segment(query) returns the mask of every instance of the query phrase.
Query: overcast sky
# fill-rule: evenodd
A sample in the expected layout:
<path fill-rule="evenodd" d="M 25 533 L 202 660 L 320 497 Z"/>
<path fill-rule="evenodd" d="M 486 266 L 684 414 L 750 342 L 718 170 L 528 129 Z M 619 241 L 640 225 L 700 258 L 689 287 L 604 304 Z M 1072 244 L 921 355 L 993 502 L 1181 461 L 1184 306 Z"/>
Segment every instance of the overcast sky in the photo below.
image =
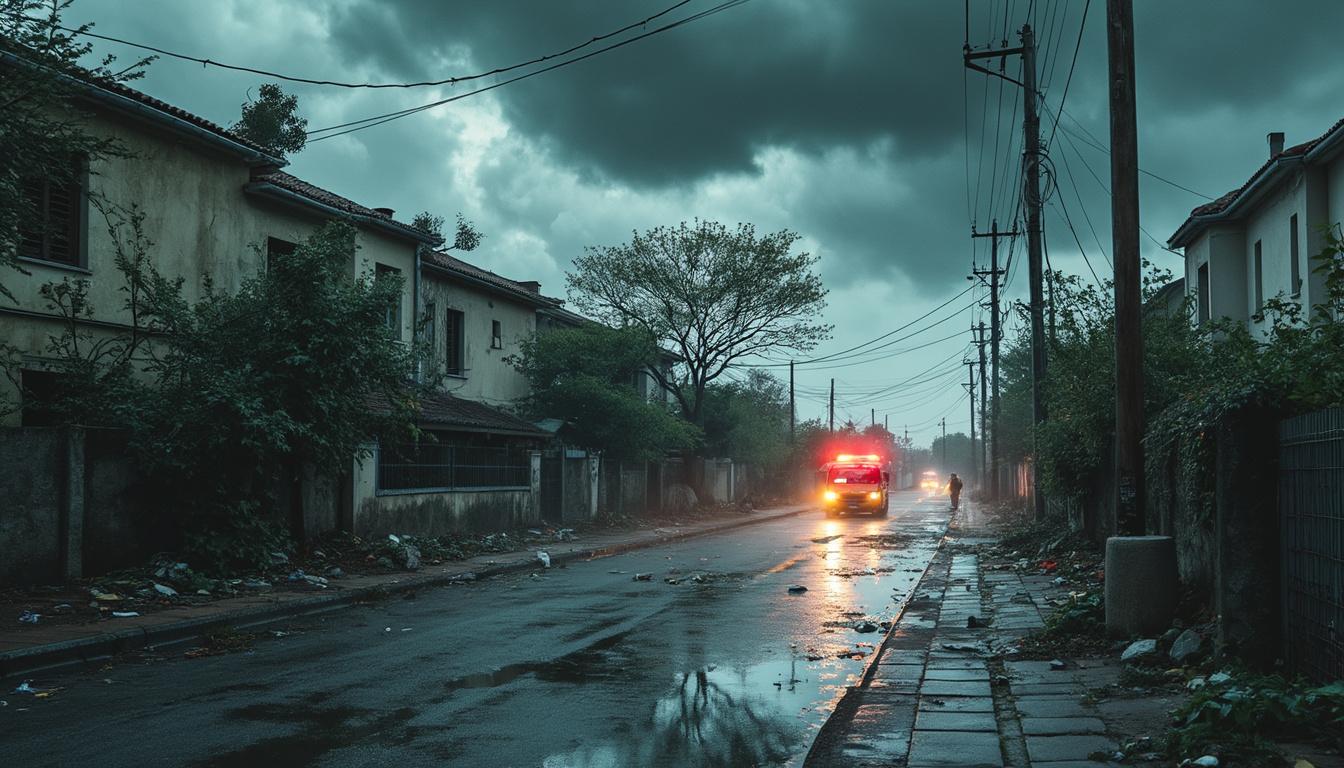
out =
<path fill-rule="evenodd" d="M 367 205 L 394 207 L 405 221 L 421 209 L 474 219 L 488 238 L 471 259 L 510 278 L 540 280 L 546 293 L 563 296 L 565 269 L 585 246 L 624 243 L 632 230 L 698 218 L 800 232 L 800 247 L 820 256 L 835 336 L 811 356 L 844 350 L 905 324 L 966 289 L 972 254 L 969 225 L 1011 220 L 1021 116 L 1019 91 L 961 66 L 967 25 L 962 2 L 949 0 L 752 0 L 740 6 L 565 68 L 373 128 L 310 144 L 288 170 Z M 78 0 L 68 20 L 96 22 L 98 32 L 211 59 L 313 78 L 360 81 L 432 80 L 492 69 L 563 49 L 664 9 L 675 0 Z M 1338 64 L 1338 31 L 1344 28 L 1344 3 L 1328 0 L 1136 0 L 1140 166 L 1203 195 L 1217 196 L 1241 184 L 1267 157 L 1266 132 L 1284 130 L 1289 145 L 1317 136 L 1343 115 L 1344 67 Z M 1108 139 L 1103 1 L 1073 0 L 971 0 L 970 44 L 1017 44 L 1016 30 L 1031 19 L 1038 30 L 1047 137 L 1063 93 L 1081 26 L 1082 42 L 1050 156 L 1057 182 L 1046 215 L 1047 244 L 1054 267 L 1091 277 L 1058 206 L 1065 208 L 1091 265 L 1104 279 L 1110 246 L 1108 205 L 1109 160 L 1087 142 Z M 871 408 L 926 446 L 946 414 L 949 432 L 965 430 L 969 415 L 955 365 L 971 334 L 935 343 L 978 320 L 967 294 L 909 330 L 949 320 L 843 368 L 799 367 L 800 417 L 822 417 L 829 376 L 837 377 L 837 419 L 867 420 Z M 259 78 L 162 57 L 137 87 L 181 107 L 228 125 Z M 474 86 L 368 91 L 289 84 L 312 130 L 432 101 Z M 1163 242 L 1203 198 L 1144 175 L 1141 200 L 1143 228 Z M 1180 259 L 1145 238 L 1144 257 L 1180 273 Z M 1018 247 L 1009 292 L 1019 299 L 1026 286 L 1024 255 Z M 657 23 L 713 7 L 719 0 L 694 0 Z M 133 58 L 134 50 L 96 40 L 96 50 Z M 926 372 L 913 384 L 873 397 L 868 393 Z"/>

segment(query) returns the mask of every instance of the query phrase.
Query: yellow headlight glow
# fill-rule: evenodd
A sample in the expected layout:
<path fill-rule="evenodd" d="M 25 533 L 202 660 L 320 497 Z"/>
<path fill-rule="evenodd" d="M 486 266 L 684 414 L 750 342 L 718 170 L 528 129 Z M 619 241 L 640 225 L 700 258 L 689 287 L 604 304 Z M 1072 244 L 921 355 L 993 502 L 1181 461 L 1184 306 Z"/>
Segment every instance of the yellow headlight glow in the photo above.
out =
<path fill-rule="evenodd" d="M 838 494 L 834 491 L 828 490 L 824 492 L 824 499 L 827 501 L 833 501 L 837 500 Z"/>
<path fill-rule="evenodd" d="M 873 491 L 868 494 L 868 498 L 871 500 L 879 500 L 881 497 L 881 493 L 878 491 Z"/>

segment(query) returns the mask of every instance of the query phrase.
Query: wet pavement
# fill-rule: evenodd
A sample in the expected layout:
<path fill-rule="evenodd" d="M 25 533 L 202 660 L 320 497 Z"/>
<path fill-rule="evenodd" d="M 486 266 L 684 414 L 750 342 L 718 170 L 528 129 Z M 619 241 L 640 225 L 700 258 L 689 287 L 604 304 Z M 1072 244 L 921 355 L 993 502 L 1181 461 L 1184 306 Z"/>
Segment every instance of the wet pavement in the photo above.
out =
<path fill-rule="evenodd" d="M 420 591 L 416 595 L 295 621 L 284 637 L 272 638 L 269 625 L 250 652 L 185 660 L 180 646 L 148 660 L 127 660 L 101 669 L 37 677 L 33 684 L 63 689 L 45 699 L 9 695 L 0 711 L 0 749 L 25 765 L 363 766 L 380 764 L 563 767 L 797 765 L 847 687 L 858 679 L 883 631 L 872 626 L 891 619 L 928 564 L 950 516 L 945 498 L 906 493 L 893 497 L 890 519 L 828 518 L 817 512 L 680 543 L 538 572 Z M 792 583 L 808 587 L 803 594 L 789 594 Z"/>

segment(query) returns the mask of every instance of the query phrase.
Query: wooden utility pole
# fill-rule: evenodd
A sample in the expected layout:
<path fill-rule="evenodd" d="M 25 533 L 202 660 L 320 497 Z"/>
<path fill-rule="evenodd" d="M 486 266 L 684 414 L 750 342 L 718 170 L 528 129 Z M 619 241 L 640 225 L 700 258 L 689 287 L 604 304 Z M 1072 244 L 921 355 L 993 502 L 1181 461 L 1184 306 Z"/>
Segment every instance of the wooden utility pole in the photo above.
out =
<path fill-rule="evenodd" d="M 1045 498 L 1041 485 L 1041 468 L 1039 458 L 1039 427 L 1047 418 L 1044 389 L 1047 366 L 1043 314 L 1043 267 L 1041 225 L 1040 163 L 1041 159 L 1034 33 L 1029 25 L 1023 25 L 1022 32 L 1024 115 L 1024 134 L 1023 173 L 1025 185 L 1023 198 L 1027 212 L 1027 231 L 1032 351 L 1032 386 L 1033 438 L 1032 485 L 1035 516 L 1038 520 L 1045 518 Z"/>
<path fill-rule="evenodd" d="M 974 274 L 983 280 L 987 277 L 990 290 L 989 308 L 991 317 L 990 324 L 991 369 L 990 408 L 991 414 L 988 434 L 993 438 L 990 447 L 990 460 L 988 466 L 990 499 L 998 500 L 1000 494 L 999 467 L 1000 406 L 999 391 L 1000 374 L 999 369 L 1001 332 L 1000 291 L 1000 280 L 1005 271 L 998 266 L 998 242 L 1001 237 L 1014 238 L 1020 234 L 1016 228 L 1006 231 L 999 231 L 995 219 L 990 233 L 979 233 L 972 229 L 972 238 L 990 237 L 991 253 L 990 270 L 975 270 Z"/>
<path fill-rule="evenodd" d="M 794 361 L 790 359 L 789 368 L 789 401 L 790 423 L 790 446 L 796 445 L 796 435 L 795 431 L 796 419 L 795 385 L 794 370 Z"/>
<path fill-rule="evenodd" d="M 945 417 L 941 419 L 942 439 L 942 468 L 943 472 L 947 472 L 947 452 L 946 429 L 946 419 Z"/>
<path fill-rule="evenodd" d="M 829 431 L 833 433 L 834 431 L 834 413 L 835 409 L 834 402 L 834 378 L 830 378 L 830 389 L 828 411 Z"/>
<path fill-rule="evenodd" d="M 1143 386 L 1142 317 L 1139 248 L 1138 164 L 1132 0 L 1107 0 L 1107 40 L 1108 44 L 1114 280 L 1115 290 L 1116 432 L 1115 457 L 1116 470 L 1115 529 L 1118 535 L 1143 535 L 1144 527 Z"/>
<path fill-rule="evenodd" d="M 975 398 L 975 392 L 974 361 L 968 360 L 963 362 L 968 366 L 968 381 L 966 385 L 970 407 L 970 436 L 971 478 L 974 479 L 977 473 L 976 462 L 976 455 Z"/>
<path fill-rule="evenodd" d="M 985 348 L 987 341 L 985 337 L 986 331 L 984 321 L 979 321 L 977 339 L 979 371 L 980 395 L 981 454 L 981 486 L 982 492 L 989 487 L 989 467 L 987 458 L 988 454 L 987 403 L 986 358 Z"/>
<path fill-rule="evenodd" d="M 874 427 L 876 423 L 875 418 L 875 407 L 870 410 L 870 424 Z"/>

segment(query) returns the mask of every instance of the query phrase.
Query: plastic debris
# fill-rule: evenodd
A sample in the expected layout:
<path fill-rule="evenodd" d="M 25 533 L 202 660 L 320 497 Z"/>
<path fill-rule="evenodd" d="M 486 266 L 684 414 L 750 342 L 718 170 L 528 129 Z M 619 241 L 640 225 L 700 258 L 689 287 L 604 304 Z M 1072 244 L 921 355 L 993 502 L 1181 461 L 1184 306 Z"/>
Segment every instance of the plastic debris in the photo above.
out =
<path fill-rule="evenodd" d="M 1220 764 L 1219 760 L 1216 756 L 1210 755 L 1205 755 L 1198 758 L 1190 759 L 1181 762 L 1180 765 L 1183 768 L 1189 767 L 1194 768 L 1217 768 Z"/>
<path fill-rule="evenodd" d="M 879 629 L 878 625 L 870 621 L 857 621 L 853 626 L 854 630 L 861 633 L 870 633 L 875 632 Z"/>
<path fill-rule="evenodd" d="M 53 612 L 60 614 L 72 613 L 74 609 L 72 605 L 68 603 L 61 603 L 52 607 Z"/>
<path fill-rule="evenodd" d="M 823 544 L 843 537 L 843 533 L 834 535 L 812 538 L 811 541 L 818 544 Z"/>
<path fill-rule="evenodd" d="M 1054 659 L 1049 662 L 1050 669 L 1055 670 L 1061 670 L 1066 669 L 1067 665 L 1065 661 L 1058 659 Z"/>
<path fill-rule="evenodd" d="M 801 594 L 807 592 L 808 588 L 806 586 L 795 584 L 788 586 L 787 590 L 789 594 Z"/>
<path fill-rule="evenodd" d="M 325 571 L 325 576 L 330 579 L 337 579 L 342 578 L 346 575 L 343 569 L 338 566 L 334 566 Z"/>
<path fill-rule="evenodd" d="M 288 556 L 284 552 L 273 552 L 269 555 L 272 565 L 279 565 L 288 564 L 289 560 Z"/>
<path fill-rule="evenodd" d="M 477 575 L 473 572 L 467 572 L 463 573 L 455 574 L 448 578 L 448 583 L 474 582 L 477 578 Z"/>
<path fill-rule="evenodd" d="M 1067 581 L 1062 577 L 1056 577 L 1053 581 L 1054 586 L 1063 586 Z"/>
<path fill-rule="evenodd" d="M 556 540 L 561 541 L 571 541 L 577 538 L 573 529 L 569 528 L 562 528 L 557 531 L 555 535 Z"/>
<path fill-rule="evenodd" d="M 20 694 L 33 695 L 42 692 L 43 689 L 34 687 L 31 680 L 24 680 L 11 692 L 14 694 Z"/>
<path fill-rule="evenodd" d="M 1121 656 L 1121 661 L 1127 661 L 1156 653 L 1157 647 L 1157 643 L 1156 639 L 1141 639 L 1130 644 L 1124 651 Z"/>
<path fill-rule="evenodd" d="M 153 589 L 159 594 L 165 597 L 174 597 L 178 595 L 177 591 L 171 587 L 153 582 Z"/>
<path fill-rule="evenodd" d="M 20 623 L 31 624 L 38 624 L 41 615 L 25 609 L 18 619 Z"/>
<path fill-rule="evenodd" d="M 636 573 L 631 580 L 638 581 L 651 581 L 653 574 L 651 573 Z"/>
<path fill-rule="evenodd" d="M 1041 569 L 1046 572 L 1053 572 L 1058 568 L 1058 563 L 1053 560 L 1042 560 L 1039 565 Z"/>
<path fill-rule="evenodd" d="M 242 586 L 243 586 L 249 589 L 264 589 L 271 588 L 271 583 L 265 580 L 253 579 L 248 579 L 243 582 Z"/>
<path fill-rule="evenodd" d="M 551 568 L 551 560 L 549 554 L 544 551 L 538 551 L 536 554 L 537 560 L 541 562 L 544 568 Z"/>
<path fill-rule="evenodd" d="M 1210 684 L 1216 685 L 1230 682 L 1232 678 L 1230 674 L 1223 672 L 1219 672 L 1213 674 L 1208 677 L 1207 682 Z"/>
<path fill-rule="evenodd" d="M 974 615 L 967 616 L 967 629 L 987 628 L 990 624 L 990 621 Z"/>
<path fill-rule="evenodd" d="M 141 613 L 134 611 L 113 611 L 111 616 L 118 618 L 130 618 L 139 617 Z"/>

